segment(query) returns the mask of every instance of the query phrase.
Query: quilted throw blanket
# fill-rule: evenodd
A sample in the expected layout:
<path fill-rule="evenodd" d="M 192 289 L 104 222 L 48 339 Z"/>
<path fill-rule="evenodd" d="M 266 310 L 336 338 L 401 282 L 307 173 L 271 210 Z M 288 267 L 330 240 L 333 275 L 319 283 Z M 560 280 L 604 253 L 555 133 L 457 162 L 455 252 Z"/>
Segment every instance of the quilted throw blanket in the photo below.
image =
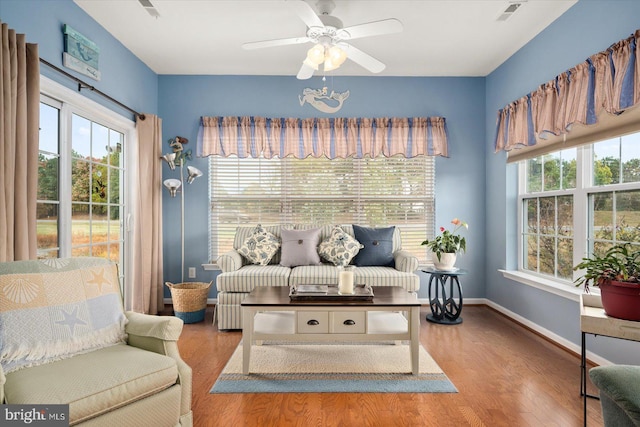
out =
<path fill-rule="evenodd" d="M 0 364 L 5 374 L 21 368 L 46 363 L 126 341 L 125 327 L 126 321 L 121 300 L 117 266 L 105 259 L 85 257 L 8 262 L 0 264 Z"/>

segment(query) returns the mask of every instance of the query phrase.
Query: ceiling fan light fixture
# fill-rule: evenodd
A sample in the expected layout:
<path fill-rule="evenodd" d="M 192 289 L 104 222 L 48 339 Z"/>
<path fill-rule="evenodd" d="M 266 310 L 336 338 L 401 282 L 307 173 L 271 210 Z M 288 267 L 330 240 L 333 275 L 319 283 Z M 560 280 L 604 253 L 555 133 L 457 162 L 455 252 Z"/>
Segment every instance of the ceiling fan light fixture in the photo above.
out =
<path fill-rule="evenodd" d="M 317 44 L 310 48 L 307 52 L 307 56 L 306 60 L 314 64 L 318 65 L 322 63 L 325 59 L 325 47 L 321 44 Z"/>
<path fill-rule="evenodd" d="M 343 64 L 347 58 L 347 55 L 344 50 L 343 50 L 339 47 L 335 45 L 328 49 L 328 55 L 332 62 L 332 63 L 336 64 L 336 68 Z"/>
<path fill-rule="evenodd" d="M 340 65 L 335 62 L 328 56 L 327 56 L 324 62 L 324 68 L 323 68 L 325 72 L 333 71 L 333 70 L 337 69 Z"/>

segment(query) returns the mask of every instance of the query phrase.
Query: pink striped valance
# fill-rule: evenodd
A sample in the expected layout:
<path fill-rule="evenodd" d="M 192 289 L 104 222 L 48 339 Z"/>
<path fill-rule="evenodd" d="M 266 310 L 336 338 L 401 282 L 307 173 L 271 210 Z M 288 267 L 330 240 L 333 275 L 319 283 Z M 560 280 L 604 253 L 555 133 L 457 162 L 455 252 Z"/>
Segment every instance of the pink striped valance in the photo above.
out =
<path fill-rule="evenodd" d="M 539 143 L 550 135 L 563 135 L 569 132 L 574 124 L 591 125 L 597 123 L 602 113 L 618 114 L 635 105 L 640 104 L 640 29 L 635 34 L 610 46 L 607 50 L 593 55 L 583 62 L 559 75 L 554 79 L 542 85 L 535 91 L 515 101 L 498 111 L 495 145 L 495 152 L 502 150 L 508 151 L 515 148 L 530 147 Z"/>
<path fill-rule="evenodd" d="M 201 157 L 213 155 L 227 157 L 235 155 L 241 158 L 248 157 L 282 158 L 289 156 L 300 158 L 325 156 L 330 159 L 336 158 L 390 156 L 401 155 L 408 158 L 422 155 L 437 156 L 447 156 L 448 150 L 445 119 L 441 117 L 395 118 L 285 118 L 239 117 L 201 117 L 197 143 L 197 155 Z"/>

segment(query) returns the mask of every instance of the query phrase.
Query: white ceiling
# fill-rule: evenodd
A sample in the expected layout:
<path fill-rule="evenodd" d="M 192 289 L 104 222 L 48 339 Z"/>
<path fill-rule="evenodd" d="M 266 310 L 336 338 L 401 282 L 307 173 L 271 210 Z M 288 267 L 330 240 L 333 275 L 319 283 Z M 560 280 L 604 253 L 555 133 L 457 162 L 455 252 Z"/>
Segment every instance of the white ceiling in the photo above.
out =
<path fill-rule="evenodd" d="M 160 17 L 152 17 L 138 0 L 73 0 L 84 10 L 156 73 L 186 75 L 296 75 L 311 44 L 275 47 L 258 50 L 245 50 L 240 47 L 244 42 L 304 36 L 307 28 L 291 6 L 292 0 L 150 0 Z M 404 32 L 354 40 L 349 43 L 387 64 L 386 69 L 378 75 L 387 76 L 486 76 L 579 0 L 527 0 L 505 22 L 496 20 L 511 3 L 505 0 L 335 0 L 336 6 L 332 14 L 342 20 L 345 27 L 388 18 L 397 18 L 404 24 Z M 367 76 L 372 74 L 353 62 L 347 61 L 331 75 Z M 307 0 L 314 8 L 316 0 Z"/>

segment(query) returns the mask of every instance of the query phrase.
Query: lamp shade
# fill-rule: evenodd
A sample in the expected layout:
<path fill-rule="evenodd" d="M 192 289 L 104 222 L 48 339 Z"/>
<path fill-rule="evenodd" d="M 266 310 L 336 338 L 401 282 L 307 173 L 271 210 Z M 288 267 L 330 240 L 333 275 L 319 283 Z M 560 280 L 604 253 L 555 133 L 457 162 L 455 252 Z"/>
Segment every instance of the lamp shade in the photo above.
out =
<path fill-rule="evenodd" d="M 190 184 L 197 178 L 203 175 L 202 171 L 192 166 L 188 166 L 187 168 L 188 176 L 187 183 Z"/>
<path fill-rule="evenodd" d="M 308 50 L 307 55 L 307 59 L 314 64 L 318 64 L 322 63 L 325 59 L 325 47 L 321 44 L 317 44 Z"/>
<path fill-rule="evenodd" d="M 336 64 L 336 68 L 340 66 L 346 60 L 347 56 L 344 50 L 343 50 L 339 47 L 335 45 L 328 50 L 328 55 L 331 59 L 332 63 Z"/>
<path fill-rule="evenodd" d="M 162 160 L 163 158 L 168 164 L 171 170 L 173 170 L 175 169 L 175 165 L 176 153 L 170 153 L 162 156 Z"/>
<path fill-rule="evenodd" d="M 181 181 L 177 179 L 167 179 L 164 181 L 164 185 L 170 192 L 171 197 L 175 197 L 177 191 L 180 187 L 181 185 Z"/>
<path fill-rule="evenodd" d="M 325 72 L 331 71 L 336 69 L 340 66 L 329 57 L 327 57 L 324 62 L 324 68 L 323 68 Z"/>

